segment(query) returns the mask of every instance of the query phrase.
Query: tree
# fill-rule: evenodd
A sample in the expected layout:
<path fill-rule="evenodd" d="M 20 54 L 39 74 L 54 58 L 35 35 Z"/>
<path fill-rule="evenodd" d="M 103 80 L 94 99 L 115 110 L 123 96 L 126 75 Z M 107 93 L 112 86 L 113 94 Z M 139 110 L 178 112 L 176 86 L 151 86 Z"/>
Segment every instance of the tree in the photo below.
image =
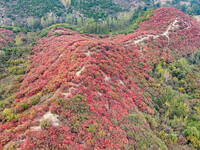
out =
<path fill-rule="evenodd" d="M 23 44 L 23 42 L 20 36 L 18 35 L 16 35 L 15 42 L 17 46 L 19 46 Z"/>
<path fill-rule="evenodd" d="M 65 22 L 68 24 L 72 24 L 70 25 L 75 24 L 75 19 L 71 13 L 69 14 L 67 14 L 66 17 Z"/>
<path fill-rule="evenodd" d="M 28 27 L 34 29 L 38 27 L 38 21 L 33 17 L 28 17 L 27 19 L 27 23 Z"/>
<path fill-rule="evenodd" d="M 66 8 L 68 5 L 71 5 L 71 0 L 61 0 L 61 1 Z"/>
<path fill-rule="evenodd" d="M 78 17 L 77 20 L 77 24 L 80 28 L 83 24 L 83 21 L 81 17 Z"/>
<path fill-rule="evenodd" d="M 191 70 L 191 68 L 187 60 L 188 59 L 182 58 L 180 59 L 179 60 L 174 62 L 175 63 L 170 64 L 169 69 L 169 70 L 172 74 L 173 77 L 176 77 L 180 80 L 185 77 L 187 73 Z"/>
<path fill-rule="evenodd" d="M 185 13 L 186 13 L 187 8 L 186 4 L 182 5 L 181 6 L 181 11 Z"/>
<path fill-rule="evenodd" d="M 53 13 L 48 13 L 47 15 L 41 18 L 41 25 L 44 27 L 46 27 L 53 24 L 57 22 L 57 16 Z"/>

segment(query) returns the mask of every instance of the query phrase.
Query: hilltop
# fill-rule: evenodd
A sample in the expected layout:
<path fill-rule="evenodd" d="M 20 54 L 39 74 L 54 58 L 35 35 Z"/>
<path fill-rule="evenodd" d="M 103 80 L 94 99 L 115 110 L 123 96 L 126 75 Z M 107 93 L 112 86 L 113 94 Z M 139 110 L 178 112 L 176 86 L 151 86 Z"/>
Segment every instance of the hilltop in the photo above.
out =
<path fill-rule="evenodd" d="M 138 28 L 134 33 L 126 34 L 121 34 L 114 36 L 109 35 L 100 37 L 96 35 L 88 34 L 82 34 L 63 27 L 58 27 L 50 30 L 48 34 L 38 41 L 31 49 L 31 57 L 24 75 L 19 78 L 12 86 L 14 92 L 0 103 L 0 142 L 0 149 L 66 149 L 168 149 L 172 148 L 185 149 L 200 148 L 199 139 L 200 132 L 198 126 L 200 116 L 199 112 L 200 106 L 199 71 L 200 24 L 194 19 L 174 8 L 160 8 L 153 11 L 153 15 L 148 19 L 140 23 Z"/>

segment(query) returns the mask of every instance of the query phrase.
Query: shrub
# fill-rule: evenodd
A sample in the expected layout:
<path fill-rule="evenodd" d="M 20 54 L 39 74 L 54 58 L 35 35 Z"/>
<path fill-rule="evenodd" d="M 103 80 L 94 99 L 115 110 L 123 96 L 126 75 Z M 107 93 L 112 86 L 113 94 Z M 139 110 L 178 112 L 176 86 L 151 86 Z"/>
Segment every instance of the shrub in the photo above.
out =
<path fill-rule="evenodd" d="M 189 145 L 194 148 L 199 149 L 200 147 L 200 141 L 197 137 L 190 135 L 188 137 L 187 135 L 188 142 L 189 140 Z"/>
<path fill-rule="evenodd" d="M 181 135 L 178 137 L 178 143 L 183 145 L 184 144 L 187 142 L 187 139 Z"/>
<path fill-rule="evenodd" d="M 55 36 L 60 34 L 57 32 L 56 32 L 52 35 L 56 35 Z"/>
<path fill-rule="evenodd" d="M 12 110 L 7 108 L 5 108 L 2 114 L 4 116 L 9 116 L 12 112 Z"/>
<path fill-rule="evenodd" d="M 51 124 L 49 120 L 44 120 L 46 119 L 42 120 L 40 124 L 41 126 L 41 128 L 45 129 L 49 127 Z"/>
<path fill-rule="evenodd" d="M 76 133 L 80 131 L 79 130 L 80 122 L 74 119 L 72 125 L 72 132 Z"/>
<path fill-rule="evenodd" d="M 85 100 L 86 102 L 85 97 L 82 96 L 78 94 L 79 95 L 77 95 L 73 98 L 74 99 L 70 101 L 72 111 L 75 113 L 85 113 L 88 109 L 88 108 L 85 102 Z"/>
<path fill-rule="evenodd" d="M 142 62 L 140 62 L 139 65 L 140 67 L 144 67 L 144 63 Z"/>
<path fill-rule="evenodd" d="M 129 114 L 128 118 L 130 121 L 134 121 L 134 122 L 138 123 L 138 118 L 137 114 Z"/>
<path fill-rule="evenodd" d="M 169 143 L 174 144 L 176 144 L 178 139 L 176 134 L 170 134 L 168 135 L 169 141 Z"/>
<path fill-rule="evenodd" d="M 40 99 L 39 98 L 38 96 L 35 96 L 30 99 L 33 105 L 34 105 L 38 104 Z"/>
<path fill-rule="evenodd" d="M 19 114 L 14 114 L 12 110 L 8 108 L 5 108 L 2 113 L 2 114 L 5 120 L 6 118 L 6 121 L 10 121 L 14 119 L 18 119 L 20 117 Z"/>
<path fill-rule="evenodd" d="M 135 134 L 133 132 L 129 131 L 127 133 L 127 137 L 130 139 L 135 139 Z"/>
<path fill-rule="evenodd" d="M 26 71 L 22 68 L 20 68 L 16 66 L 13 66 L 8 68 L 9 69 L 9 73 L 15 75 L 23 75 L 25 72 Z"/>
<path fill-rule="evenodd" d="M 165 70 L 162 68 L 166 66 L 166 64 L 163 58 L 162 57 L 160 61 L 157 65 L 156 63 L 155 72 L 155 74 L 157 78 L 162 78 Z"/>
<path fill-rule="evenodd" d="M 63 23 L 61 24 L 55 24 L 42 30 L 40 34 L 41 38 L 42 37 L 46 36 L 51 29 L 56 29 L 58 27 L 63 27 L 67 29 L 70 29 L 75 31 L 76 30 L 75 27 L 72 26 L 68 24 Z"/>
<path fill-rule="evenodd" d="M 200 136 L 199 132 L 196 127 L 187 127 L 182 133 L 184 137 L 192 136 L 198 138 L 199 138 L 199 134 Z"/>
<path fill-rule="evenodd" d="M 90 124 L 88 128 L 87 127 L 87 132 L 95 133 L 97 129 L 97 124 L 93 123 L 95 124 Z"/>
<path fill-rule="evenodd" d="M 187 122 L 189 114 L 190 114 L 189 108 L 187 104 L 186 102 L 185 104 L 185 100 L 188 98 L 187 95 L 179 95 L 169 86 L 167 87 L 165 87 L 163 93 L 161 93 L 159 97 L 154 100 L 154 107 L 159 111 L 160 115 L 162 115 L 169 125 L 171 125 L 172 128 L 184 128 Z"/>
<path fill-rule="evenodd" d="M 25 53 L 29 52 L 29 46 L 20 47 L 22 46 L 18 47 L 2 47 L 2 50 L 5 52 L 6 56 L 14 55 L 19 56 Z"/>
<path fill-rule="evenodd" d="M 198 50 L 198 52 L 197 50 L 191 58 L 189 58 L 189 60 L 192 64 L 196 64 L 200 63 L 200 50 Z"/>
<path fill-rule="evenodd" d="M 191 70 L 191 68 L 187 60 L 188 59 L 182 58 L 180 59 L 179 60 L 174 62 L 175 63 L 170 64 L 169 69 L 169 70 L 172 74 L 172 76 L 176 77 L 180 80 L 185 77 L 187 73 Z"/>
<path fill-rule="evenodd" d="M 18 27 L 6 26 L 2 25 L 1 27 L 0 25 L 0 28 L 3 28 L 8 29 L 14 32 L 15 33 L 17 33 L 23 31 Z"/>
<path fill-rule="evenodd" d="M 7 64 L 11 66 L 15 66 L 26 62 L 26 60 L 22 58 L 14 60 L 9 59 L 7 62 Z"/>
<path fill-rule="evenodd" d="M 178 139 L 176 134 L 168 134 L 163 131 L 162 130 L 159 134 L 161 138 L 162 139 L 169 143 L 170 144 L 176 144 Z"/>
<path fill-rule="evenodd" d="M 174 91 L 173 90 L 170 86 L 166 86 L 168 87 L 165 87 L 163 93 L 161 94 L 160 95 L 155 101 L 155 107 L 158 111 L 159 110 L 162 108 L 163 108 L 164 104 L 168 101 L 168 102 L 172 100 L 175 95 Z"/>
<path fill-rule="evenodd" d="M 23 102 L 22 107 L 23 109 L 27 109 L 28 108 L 28 104 L 24 103 Z"/>
<path fill-rule="evenodd" d="M 0 101 L 0 107 L 5 107 L 5 106 L 4 102 Z"/>
<path fill-rule="evenodd" d="M 182 96 L 179 96 L 175 97 L 170 103 L 170 108 L 171 106 L 170 111 L 169 117 L 172 118 L 174 118 L 174 116 L 186 118 L 184 117 L 187 117 L 189 112 L 189 108 L 185 102 L 184 104 L 184 97 Z"/>

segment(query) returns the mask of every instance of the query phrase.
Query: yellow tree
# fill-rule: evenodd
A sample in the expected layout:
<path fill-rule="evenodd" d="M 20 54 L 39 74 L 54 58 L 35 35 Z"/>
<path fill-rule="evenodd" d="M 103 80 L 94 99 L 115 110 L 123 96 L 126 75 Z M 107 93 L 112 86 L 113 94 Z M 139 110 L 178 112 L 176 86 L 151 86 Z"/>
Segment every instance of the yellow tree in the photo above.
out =
<path fill-rule="evenodd" d="M 71 0 L 61 0 L 61 1 L 66 8 L 68 5 L 71 5 Z"/>

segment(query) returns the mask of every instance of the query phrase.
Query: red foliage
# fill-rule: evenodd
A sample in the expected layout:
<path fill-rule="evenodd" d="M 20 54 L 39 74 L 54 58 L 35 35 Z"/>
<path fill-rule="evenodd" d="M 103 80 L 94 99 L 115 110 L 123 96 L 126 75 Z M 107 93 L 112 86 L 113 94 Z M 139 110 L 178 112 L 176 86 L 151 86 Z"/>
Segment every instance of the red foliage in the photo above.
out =
<path fill-rule="evenodd" d="M 148 72 L 151 70 L 151 66 L 155 63 L 162 57 L 167 60 L 171 61 L 175 52 L 180 56 L 195 50 L 200 46 L 200 27 L 197 22 L 176 9 L 170 8 L 162 8 L 154 11 L 154 15 L 147 21 L 140 24 L 140 28 L 134 33 L 127 35 L 122 35 L 101 39 L 95 36 L 89 35 L 81 35 L 76 32 L 59 27 L 60 37 L 53 34 L 59 29 L 52 29 L 47 37 L 42 38 L 33 48 L 31 62 L 27 73 L 23 78 L 20 91 L 16 95 L 16 99 L 12 105 L 16 113 L 22 111 L 19 107 L 22 104 L 29 101 L 31 97 L 36 96 L 40 97 L 40 104 L 33 106 L 29 103 L 29 110 L 21 116 L 15 126 L 20 125 L 17 129 L 13 126 L 10 127 L 6 124 L 0 126 L 0 134 L 2 138 L 6 137 L 1 143 L 0 148 L 2 148 L 5 144 L 11 140 L 15 140 L 15 136 L 5 130 L 9 127 L 19 134 L 23 134 L 25 130 L 37 124 L 36 122 L 49 110 L 59 115 L 60 126 L 51 126 L 46 129 L 42 129 L 39 131 L 27 131 L 25 141 L 20 145 L 22 149 L 42 149 L 46 148 L 51 149 L 116 149 L 131 142 L 136 143 L 134 141 L 127 138 L 126 130 L 119 125 L 126 125 L 127 130 L 134 132 L 133 128 L 128 125 L 127 115 L 137 109 L 153 114 L 153 112 L 147 104 L 151 102 L 147 96 L 148 102 L 144 103 L 143 90 L 139 85 L 141 81 L 149 78 Z M 169 42 L 166 36 L 161 35 L 176 18 L 178 20 L 177 27 L 169 31 Z M 135 43 L 136 40 L 149 34 L 154 35 L 159 34 L 157 38 L 150 37 L 141 43 Z M 149 124 L 145 124 L 144 128 L 150 129 Z M 76 95 L 83 97 L 77 100 Z"/>
<path fill-rule="evenodd" d="M 0 29 L 0 38 L 1 36 L 0 41 L 0 48 L 7 46 L 10 44 L 12 44 L 14 41 L 15 34 L 11 31 L 7 29 L 1 28 Z"/>

